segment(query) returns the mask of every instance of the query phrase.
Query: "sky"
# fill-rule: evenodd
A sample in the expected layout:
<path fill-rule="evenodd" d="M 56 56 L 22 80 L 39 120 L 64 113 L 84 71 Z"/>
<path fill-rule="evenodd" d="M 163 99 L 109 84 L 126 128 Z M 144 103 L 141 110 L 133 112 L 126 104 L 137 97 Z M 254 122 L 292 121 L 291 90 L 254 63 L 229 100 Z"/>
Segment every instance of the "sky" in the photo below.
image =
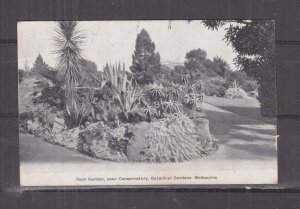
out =
<path fill-rule="evenodd" d="M 187 52 L 191 50 L 200 48 L 205 50 L 209 59 L 218 56 L 222 57 L 234 70 L 233 60 L 235 56 L 231 45 L 226 44 L 224 40 L 225 31 L 223 27 L 216 31 L 212 31 L 203 26 L 200 21 L 177 21 L 160 20 L 156 21 L 85 21 L 79 22 L 81 29 L 86 35 L 85 43 L 82 46 L 84 58 L 93 61 L 97 64 L 100 71 L 106 63 L 123 62 L 128 70 L 132 62 L 132 55 L 134 51 L 136 38 L 138 34 L 143 28 L 147 30 L 156 47 L 156 51 L 160 52 L 161 60 L 166 60 L 183 62 Z M 53 51 L 55 50 L 53 38 L 55 35 L 54 29 L 57 24 L 53 22 L 36 21 L 32 22 L 18 22 L 18 64 L 19 69 L 24 67 L 26 60 L 31 67 L 39 53 L 47 64 L 54 67 L 57 63 L 57 56 Z"/>

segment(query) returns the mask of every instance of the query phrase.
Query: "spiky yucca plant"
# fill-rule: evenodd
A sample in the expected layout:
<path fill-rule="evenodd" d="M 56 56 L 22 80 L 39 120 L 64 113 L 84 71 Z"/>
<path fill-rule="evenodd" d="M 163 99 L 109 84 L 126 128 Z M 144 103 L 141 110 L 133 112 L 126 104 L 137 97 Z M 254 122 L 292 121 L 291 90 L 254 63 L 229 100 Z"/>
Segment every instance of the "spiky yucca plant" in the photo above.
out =
<path fill-rule="evenodd" d="M 91 112 L 91 102 L 87 101 L 84 103 L 80 103 L 78 97 L 76 87 L 79 81 L 81 76 L 80 69 L 80 60 L 83 60 L 81 46 L 84 42 L 85 35 L 82 32 L 79 27 L 78 22 L 74 21 L 59 21 L 54 29 L 56 33 L 54 39 L 56 50 L 54 51 L 58 57 L 58 67 L 61 72 L 62 76 L 63 89 L 64 89 L 66 101 L 66 112 L 68 117 L 73 125 L 78 126 L 82 124 L 86 120 L 88 116 Z"/>
<path fill-rule="evenodd" d="M 56 35 L 54 38 L 56 50 L 54 51 L 58 57 L 58 67 L 62 72 L 64 81 L 67 89 L 68 87 L 73 88 L 78 82 L 80 78 L 80 74 L 79 61 L 83 59 L 82 54 L 81 44 L 83 44 L 85 36 L 82 32 L 79 27 L 78 22 L 74 21 L 59 21 L 54 29 L 56 33 Z"/>

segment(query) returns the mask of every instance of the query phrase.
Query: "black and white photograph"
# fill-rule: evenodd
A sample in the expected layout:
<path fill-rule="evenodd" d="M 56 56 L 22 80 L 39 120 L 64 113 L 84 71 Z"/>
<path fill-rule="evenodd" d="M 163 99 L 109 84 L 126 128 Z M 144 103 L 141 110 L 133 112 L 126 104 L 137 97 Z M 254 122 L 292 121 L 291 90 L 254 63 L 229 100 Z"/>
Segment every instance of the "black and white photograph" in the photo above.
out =
<path fill-rule="evenodd" d="M 113 186 L 234 184 L 277 184 L 277 167 L 276 72 L 275 20 L 132 20 L 130 21 L 23 21 L 18 23 L 18 27 L 19 125 L 20 183 L 23 186 Z"/>

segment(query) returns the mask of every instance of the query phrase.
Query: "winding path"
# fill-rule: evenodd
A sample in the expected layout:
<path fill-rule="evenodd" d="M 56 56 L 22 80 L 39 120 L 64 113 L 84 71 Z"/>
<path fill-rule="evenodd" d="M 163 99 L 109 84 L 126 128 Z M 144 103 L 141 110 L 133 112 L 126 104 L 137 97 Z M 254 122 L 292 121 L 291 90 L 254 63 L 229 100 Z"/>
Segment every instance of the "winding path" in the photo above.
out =
<path fill-rule="evenodd" d="M 210 123 L 210 132 L 219 140 L 219 150 L 214 154 L 206 158 L 198 159 L 201 161 L 205 161 L 216 164 L 221 167 L 226 167 L 226 168 L 238 166 L 238 164 L 247 163 L 246 169 L 258 169 L 273 168 L 277 166 L 277 159 L 276 142 L 275 138 L 276 134 L 276 126 L 273 124 L 243 116 L 206 103 L 204 103 L 204 108 L 206 111 L 207 117 Z"/>

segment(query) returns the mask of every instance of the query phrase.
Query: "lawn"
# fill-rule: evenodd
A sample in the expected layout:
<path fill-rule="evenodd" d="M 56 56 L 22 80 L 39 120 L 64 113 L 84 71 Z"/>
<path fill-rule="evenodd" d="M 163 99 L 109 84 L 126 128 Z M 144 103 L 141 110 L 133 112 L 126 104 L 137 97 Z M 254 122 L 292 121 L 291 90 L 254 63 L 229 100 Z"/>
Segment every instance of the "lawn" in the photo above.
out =
<path fill-rule="evenodd" d="M 260 106 L 259 101 L 253 98 L 245 99 L 233 99 L 221 97 L 213 97 L 207 96 L 205 97 L 204 98 L 204 102 L 224 109 L 237 114 L 241 115 L 261 121 L 263 121 L 269 123 L 276 124 L 276 120 L 277 119 L 273 118 L 262 117 L 260 113 Z"/>

